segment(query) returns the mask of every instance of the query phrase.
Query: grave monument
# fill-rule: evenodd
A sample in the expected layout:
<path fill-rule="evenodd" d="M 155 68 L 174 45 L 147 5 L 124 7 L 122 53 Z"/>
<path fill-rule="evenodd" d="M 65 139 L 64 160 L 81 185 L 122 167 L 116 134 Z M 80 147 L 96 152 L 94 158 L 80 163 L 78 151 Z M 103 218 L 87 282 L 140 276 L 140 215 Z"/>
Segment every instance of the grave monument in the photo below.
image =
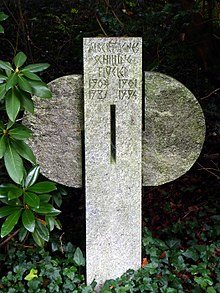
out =
<path fill-rule="evenodd" d="M 204 141 L 205 131 L 204 117 L 200 106 L 196 99 L 190 91 L 178 81 L 166 75 L 153 72 L 145 72 L 143 76 L 144 94 L 142 98 L 142 38 L 85 38 L 84 43 L 84 78 L 79 75 L 72 75 L 59 78 L 49 83 L 53 95 L 53 99 L 43 101 L 35 98 L 35 114 L 26 114 L 23 123 L 30 127 L 34 132 L 33 138 L 29 143 L 33 150 L 41 167 L 41 172 L 48 178 L 66 186 L 81 187 L 84 175 L 82 161 L 85 161 L 86 219 L 86 247 L 87 283 L 90 284 L 94 279 L 101 285 L 105 280 L 118 277 L 129 269 L 138 269 L 141 264 L 141 192 L 142 186 L 157 186 L 171 181 L 181 176 L 189 170 L 199 156 Z"/>

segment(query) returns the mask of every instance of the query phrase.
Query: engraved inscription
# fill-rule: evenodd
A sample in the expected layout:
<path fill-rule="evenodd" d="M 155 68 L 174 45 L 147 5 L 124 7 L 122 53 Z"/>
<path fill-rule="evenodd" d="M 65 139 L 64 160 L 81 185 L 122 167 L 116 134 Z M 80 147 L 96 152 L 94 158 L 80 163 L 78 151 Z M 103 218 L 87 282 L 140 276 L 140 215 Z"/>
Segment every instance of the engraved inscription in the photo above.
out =
<path fill-rule="evenodd" d="M 89 82 L 89 87 L 92 89 L 100 89 L 107 88 L 109 84 L 109 80 L 107 79 L 90 79 Z"/>
<path fill-rule="evenodd" d="M 119 79 L 119 89 L 135 88 L 137 88 L 137 79 Z"/>
<path fill-rule="evenodd" d="M 91 56 L 90 61 L 94 67 L 94 71 L 91 72 L 88 84 L 89 95 L 90 99 L 95 100 L 113 99 L 113 101 L 117 100 L 136 100 L 138 96 L 138 92 L 137 90 L 139 86 L 137 78 L 129 78 L 131 69 L 137 65 L 137 57 L 141 48 L 139 41 L 134 41 L 126 40 L 122 43 L 116 38 L 105 42 L 93 41 L 88 45 L 88 54 Z"/>
<path fill-rule="evenodd" d="M 122 78 L 126 76 L 128 73 L 128 69 L 126 67 L 122 66 L 123 67 L 119 67 L 113 66 L 115 67 L 107 66 L 105 67 L 99 67 L 98 70 L 98 76 L 101 77 L 105 78 L 112 77 Z"/>
<path fill-rule="evenodd" d="M 90 90 L 89 93 L 90 100 L 91 98 L 92 100 L 95 99 L 102 100 L 106 98 L 107 96 L 107 90 Z"/>
<path fill-rule="evenodd" d="M 140 50 L 140 43 L 138 42 L 124 42 L 124 43 L 113 40 L 109 40 L 111 41 L 105 43 L 91 42 L 93 43 L 89 44 L 89 48 L 88 52 L 91 53 L 133 53 L 138 53 Z"/>
<path fill-rule="evenodd" d="M 137 98 L 137 94 L 136 90 L 119 90 L 119 99 L 129 99 L 127 100 L 131 99 L 135 99 Z"/>
<path fill-rule="evenodd" d="M 130 64 L 132 63 L 132 59 L 131 55 L 122 55 L 119 54 L 115 55 L 96 55 L 94 56 L 95 62 L 95 66 L 96 64 L 101 65 L 111 65 L 113 66 L 127 64 L 125 63 Z"/>
<path fill-rule="evenodd" d="M 137 99 L 138 95 L 137 94 L 136 87 L 137 89 L 137 79 L 119 79 L 119 87 L 118 96 L 120 100 L 126 99 L 130 100 L 131 99 Z"/>

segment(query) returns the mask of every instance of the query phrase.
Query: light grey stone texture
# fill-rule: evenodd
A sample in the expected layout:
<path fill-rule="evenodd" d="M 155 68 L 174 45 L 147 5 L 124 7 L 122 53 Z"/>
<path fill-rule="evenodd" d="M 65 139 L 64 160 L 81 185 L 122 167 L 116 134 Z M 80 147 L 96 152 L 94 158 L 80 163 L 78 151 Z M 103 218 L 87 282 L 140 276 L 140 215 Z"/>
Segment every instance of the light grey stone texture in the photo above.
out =
<path fill-rule="evenodd" d="M 195 162 L 199 155 L 203 145 L 205 134 L 205 123 L 203 114 L 200 105 L 192 94 L 186 87 L 176 80 L 166 75 L 154 72 L 145 72 L 145 131 L 143 131 L 142 162 L 143 186 L 157 186 L 171 181 L 179 177 L 187 172 Z M 74 187 L 82 187 L 82 160 L 81 133 L 83 129 L 83 109 L 82 76 L 78 75 L 69 75 L 71 76 L 61 77 L 48 84 L 53 93 L 52 99 L 45 100 L 35 97 L 35 103 L 36 107 L 34 115 L 27 113 L 22 122 L 34 131 L 33 139 L 29 143 L 33 149 L 36 156 L 41 167 L 41 172 L 50 179 L 61 184 Z"/>
<path fill-rule="evenodd" d="M 49 83 L 48 85 L 52 92 L 52 99 L 47 100 L 36 97 L 34 98 L 35 104 L 35 114 L 26 113 L 22 123 L 29 127 L 33 130 L 33 137 L 29 142 L 40 165 L 42 174 L 51 180 L 67 186 L 77 187 L 81 187 L 82 183 L 82 163 L 81 132 L 83 128 L 83 105 L 82 82 L 82 75 L 71 75 L 69 76 L 61 77 Z"/>
<path fill-rule="evenodd" d="M 138 269 L 141 264 L 141 191 L 142 187 L 141 168 L 142 132 L 141 126 L 142 116 L 142 43 L 141 38 L 85 38 L 84 43 L 84 96 L 85 160 L 86 211 L 86 247 L 87 283 L 90 284 L 95 278 L 99 285 L 108 279 L 119 277 L 129 269 Z M 114 132 L 111 125 L 115 120 L 116 143 L 116 160 L 112 148 L 111 132 Z M 115 105 L 115 119 L 113 114 L 111 118 L 111 105 Z"/>
<path fill-rule="evenodd" d="M 189 170 L 195 162 L 200 154 L 205 138 L 205 122 L 203 113 L 200 105 L 192 93 L 178 81 L 166 75 L 153 72 L 145 72 L 145 130 L 143 134 L 142 170 L 143 174 L 143 186 L 158 186 L 178 178 Z"/>

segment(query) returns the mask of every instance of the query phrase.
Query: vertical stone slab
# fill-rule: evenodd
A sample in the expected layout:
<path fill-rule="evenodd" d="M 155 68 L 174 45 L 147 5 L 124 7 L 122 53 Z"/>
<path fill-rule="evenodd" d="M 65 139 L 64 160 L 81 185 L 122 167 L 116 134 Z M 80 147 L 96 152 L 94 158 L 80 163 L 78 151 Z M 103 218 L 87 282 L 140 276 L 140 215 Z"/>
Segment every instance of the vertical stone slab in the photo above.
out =
<path fill-rule="evenodd" d="M 141 195 L 142 181 L 141 174 L 142 160 L 141 156 L 142 144 L 142 131 L 141 127 L 142 115 L 142 38 L 84 38 L 84 116 L 85 138 L 85 174 L 86 196 L 86 248 L 87 270 L 87 284 L 91 283 L 95 278 L 99 285 L 107 279 L 118 277 L 129 269 L 139 269 L 141 262 Z"/>

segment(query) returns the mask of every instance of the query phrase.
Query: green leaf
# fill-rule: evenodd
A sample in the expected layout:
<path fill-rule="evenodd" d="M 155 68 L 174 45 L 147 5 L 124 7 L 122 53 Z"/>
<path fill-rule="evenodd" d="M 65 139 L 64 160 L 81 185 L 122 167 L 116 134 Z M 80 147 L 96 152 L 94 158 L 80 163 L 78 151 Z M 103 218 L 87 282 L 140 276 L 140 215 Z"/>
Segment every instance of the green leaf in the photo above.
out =
<path fill-rule="evenodd" d="M 10 120 L 14 122 L 15 121 L 20 109 L 20 102 L 19 98 L 15 89 L 14 88 L 10 90 L 9 90 L 6 95 L 5 99 L 6 111 L 8 116 Z"/>
<path fill-rule="evenodd" d="M 9 120 L 9 122 L 7 124 L 7 130 L 8 130 L 14 125 L 16 125 L 13 121 Z"/>
<path fill-rule="evenodd" d="M 24 91 L 20 91 L 20 99 L 21 105 L 26 111 L 32 113 L 33 115 L 34 111 L 34 102 L 32 100 L 31 96 L 25 92 Z"/>
<path fill-rule="evenodd" d="M 33 94 L 32 87 L 29 82 L 26 78 L 19 75 L 18 78 L 18 82 L 19 86 L 22 90 L 31 94 Z"/>
<path fill-rule="evenodd" d="M 28 231 L 32 233 L 34 231 L 35 227 L 35 219 L 34 215 L 31 210 L 27 209 L 26 208 L 22 215 L 22 221 L 23 225 Z"/>
<path fill-rule="evenodd" d="M 23 162 L 21 158 L 13 147 L 9 144 L 7 148 L 4 156 L 4 160 L 5 166 L 9 175 L 13 181 L 19 184 L 20 184 L 22 180 L 24 175 L 24 171 Z"/>
<path fill-rule="evenodd" d="M 35 209 L 39 208 L 40 203 L 40 199 L 39 198 L 35 193 L 29 192 L 25 192 L 24 197 L 24 199 L 25 203 L 32 207 L 33 208 L 37 208 Z"/>
<path fill-rule="evenodd" d="M 3 21 L 7 19 L 8 18 L 8 14 L 7 16 L 4 12 L 0 12 L 0 21 Z"/>
<path fill-rule="evenodd" d="M 8 77 L 2 74 L 0 74 L 0 83 L 1 83 L 5 82 L 8 78 Z"/>
<path fill-rule="evenodd" d="M 29 172 L 28 173 L 28 174 L 25 179 L 24 187 L 26 188 L 33 185 L 36 181 L 39 175 L 40 171 L 40 167 L 38 166 L 33 166 L 35 167 L 31 168 Z"/>
<path fill-rule="evenodd" d="M 49 194 L 39 194 L 40 201 L 43 202 L 47 202 L 45 203 L 49 202 L 52 196 Z"/>
<path fill-rule="evenodd" d="M 54 217 L 48 216 L 46 216 L 45 219 L 46 222 L 48 227 L 49 227 L 49 231 L 53 231 L 54 229 L 55 224 L 55 220 Z"/>
<path fill-rule="evenodd" d="M 207 287 L 206 289 L 206 293 L 217 293 L 217 292 L 214 287 Z"/>
<path fill-rule="evenodd" d="M 55 216 L 59 215 L 61 211 L 57 209 L 54 208 L 51 204 L 47 203 L 41 202 L 39 208 L 33 208 L 34 211 L 39 214 L 50 216 Z"/>
<path fill-rule="evenodd" d="M 13 69 L 10 63 L 9 62 L 5 62 L 1 60 L 0 61 L 0 68 L 6 70 L 13 71 Z"/>
<path fill-rule="evenodd" d="M 28 78 L 32 80 L 38 81 L 42 81 L 40 77 L 32 72 L 28 70 L 23 69 L 21 72 L 22 73 Z"/>
<path fill-rule="evenodd" d="M 6 89 L 4 88 L 6 88 L 6 84 L 0 84 L 0 101 L 4 98 L 6 93 Z"/>
<path fill-rule="evenodd" d="M 4 123 L 1 121 L 0 122 L 0 129 L 3 130 L 5 129 Z"/>
<path fill-rule="evenodd" d="M 178 239 L 173 240 L 175 239 L 170 239 L 166 241 L 166 245 L 171 249 L 178 248 L 180 245 L 181 241 Z"/>
<path fill-rule="evenodd" d="M 7 195 L 8 195 L 8 192 L 12 190 L 14 190 L 18 188 L 17 185 L 10 183 L 4 183 L 6 184 L 1 184 L 0 187 L 0 194 Z"/>
<path fill-rule="evenodd" d="M 45 182 L 41 182 L 37 183 L 27 189 L 30 191 L 38 193 L 45 193 L 53 191 L 57 189 L 56 186 L 56 184 L 50 181 L 43 181 Z"/>
<path fill-rule="evenodd" d="M 35 155 L 34 155 L 32 150 L 25 142 L 20 140 L 21 141 L 17 141 L 13 140 L 15 141 L 11 141 L 11 144 L 16 150 L 19 155 L 33 164 L 36 164 L 36 159 Z"/>
<path fill-rule="evenodd" d="M 77 268 L 74 266 L 67 266 L 69 267 L 65 267 L 63 270 L 63 275 L 67 277 L 72 281 L 76 278 L 76 276 Z M 106 293 L 106 291 L 103 292 Z M 87 292 L 89 292 L 88 290 Z"/>
<path fill-rule="evenodd" d="M 34 95 L 39 97 L 47 99 L 52 97 L 52 94 L 46 83 L 37 81 L 31 81 L 29 82 L 32 88 L 33 92 Z"/>
<path fill-rule="evenodd" d="M 45 241 L 49 241 L 49 232 L 48 228 L 39 221 L 37 219 L 36 224 L 36 228 L 35 228 L 37 231 L 40 237 Z"/>
<path fill-rule="evenodd" d="M 18 68 L 24 64 L 26 62 L 27 58 L 27 57 L 23 52 L 19 52 L 15 57 L 14 59 L 14 63 L 16 67 L 17 68 Z"/>
<path fill-rule="evenodd" d="M 84 266 L 85 264 L 85 259 L 82 253 L 82 252 L 79 247 L 77 247 L 74 254 L 74 259 L 75 263 L 79 266 Z"/>
<path fill-rule="evenodd" d="M 40 72 L 46 69 L 51 65 L 47 63 L 37 63 L 35 64 L 31 64 L 25 67 L 23 70 L 26 70 L 32 72 Z"/>
<path fill-rule="evenodd" d="M 2 25 L 0 25 L 0 33 L 4 33 L 4 29 Z"/>
<path fill-rule="evenodd" d="M 10 75 L 6 83 L 6 88 L 5 86 L 6 91 L 7 91 L 12 88 L 16 85 L 18 81 L 18 77 L 16 73 L 14 73 Z"/>
<path fill-rule="evenodd" d="M 53 219 L 55 220 L 55 224 L 54 222 L 56 228 L 60 230 L 62 229 L 62 227 L 61 222 L 57 219 Z"/>
<path fill-rule="evenodd" d="M 62 198 L 61 194 L 55 194 L 54 196 L 53 194 L 53 199 L 55 203 L 58 207 L 60 207 L 62 203 Z"/>
<path fill-rule="evenodd" d="M 3 224 L 2 223 L 1 232 L 1 236 L 2 238 L 6 236 L 13 230 L 19 219 L 22 209 L 23 208 L 19 208 L 19 209 L 15 211 L 7 217 Z"/>
<path fill-rule="evenodd" d="M 35 227 L 35 230 L 32 234 L 32 236 L 36 244 L 41 247 L 44 247 L 44 241 L 40 236 L 38 232 L 38 229 L 37 231 Z"/>
<path fill-rule="evenodd" d="M 211 285 L 209 286 L 213 285 L 213 283 L 212 279 L 207 276 L 198 277 L 196 276 L 195 275 L 194 280 L 195 282 L 200 285 L 202 289 L 204 289 L 208 286 L 206 285 Z"/>
<path fill-rule="evenodd" d="M 16 188 L 9 191 L 8 194 L 8 200 L 11 200 L 19 198 L 22 194 L 22 189 L 17 187 Z"/>
<path fill-rule="evenodd" d="M 7 216 L 21 209 L 20 207 L 10 206 L 3 206 L 5 207 L 0 207 L 0 218 Z"/>
<path fill-rule="evenodd" d="M 32 268 L 30 271 L 30 272 L 24 279 L 28 281 L 30 281 L 34 279 L 34 278 L 38 278 L 38 274 L 37 276 L 38 271 L 36 268 L 36 270 Z"/>
<path fill-rule="evenodd" d="M 7 148 L 7 139 L 5 135 L 2 135 L 0 138 L 0 159 L 2 159 L 4 155 Z"/>
<path fill-rule="evenodd" d="M 12 70 L 8 69 L 6 69 L 5 72 L 8 78 L 12 73 Z M 6 63 L 11 64 L 9 62 Z M 14 71 L 14 70 L 13 69 L 13 71 Z"/>
<path fill-rule="evenodd" d="M 8 206 L 22 207 L 23 205 L 20 199 L 18 198 L 19 199 L 14 199 L 9 201 L 8 200 L 6 204 L 10 205 Z"/>
<path fill-rule="evenodd" d="M 28 231 L 22 226 L 20 229 L 18 236 L 19 237 L 19 241 L 22 242 L 23 242 L 26 237 L 28 233 Z"/>
<path fill-rule="evenodd" d="M 197 261 L 199 258 L 199 256 L 195 249 L 192 247 L 189 248 L 185 251 L 182 253 L 182 255 L 188 258 L 190 258 L 194 260 L 195 261 Z"/>
<path fill-rule="evenodd" d="M 19 140 L 23 140 L 28 139 L 32 137 L 32 133 L 33 133 L 30 129 L 23 125 L 19 124 L 14 124 L 14 125 L 8 132 L 11 138 L 12 137 L 14 139 Z"/>

